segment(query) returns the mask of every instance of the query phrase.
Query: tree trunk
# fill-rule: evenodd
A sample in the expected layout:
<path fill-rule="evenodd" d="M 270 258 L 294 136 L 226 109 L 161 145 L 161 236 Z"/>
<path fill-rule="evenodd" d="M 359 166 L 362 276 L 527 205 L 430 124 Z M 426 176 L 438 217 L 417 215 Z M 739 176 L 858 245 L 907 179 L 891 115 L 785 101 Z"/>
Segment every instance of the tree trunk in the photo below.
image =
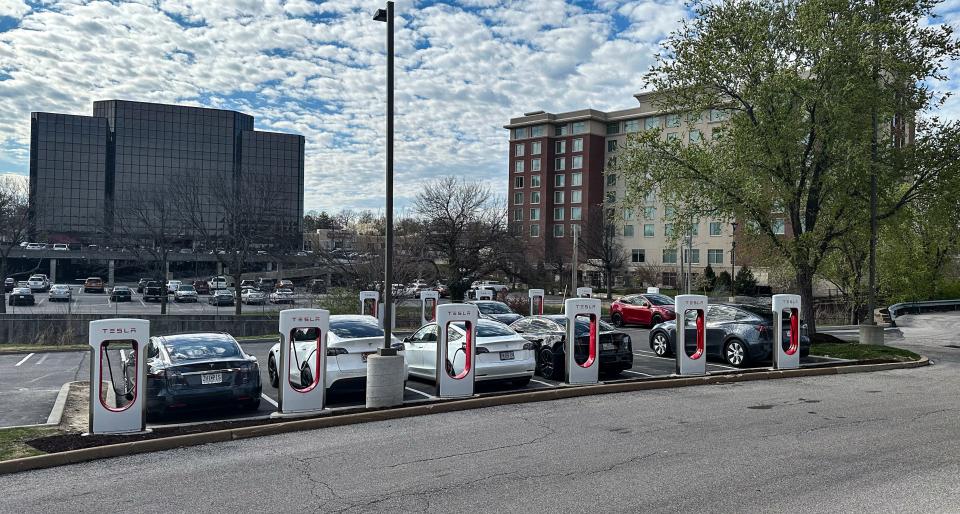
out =
<path fill-rule="evenodd" d="M 809 338 L 817 333 L 814 304 L 813 286 L 814 278 L 813 272 L 806 265 L 800 265 L 797 270 L 797 285 L 800 293 L 802 305 L 801 310 L 801 320 L 807 324 L 807 331 Z"/>
<path fill-rule="evenodd" d="M 168 279 L 167 272 L 167 257 L 164 255 L 160 264 L 162 277 L 161 286 L 161 295 L 160 299 L 161 305 L 161 315 L 165 315 L 167 312 L 168 295 L 167 284 Z"/>
<path fill-rule="evenodd" d="M 613 275 L 612 271 L 608 271 L 606 278 L 606 299 L 611 300 L 612 298 L 612 287 Z"/>
<path fill-rule="evenodd" d="M 242 280 L 242 272 L 235 271 L 233 275 L 234 284 L 235 304 L 235 316 L 241 316 L 242 312 L 242 307 L 241 294 L 240 284 Z M 236 270 L 241 270 L 240 266 L 236 266 Z"/>
<path fill-rule="evenodd" d="M 7 256 L 7 254 L 0 255 L 0 280 L 6 280 L 7 276 Z M 6 314 L 6 293 L 2 297 L 2 301 L 0 301 L 0 314 Z"/>

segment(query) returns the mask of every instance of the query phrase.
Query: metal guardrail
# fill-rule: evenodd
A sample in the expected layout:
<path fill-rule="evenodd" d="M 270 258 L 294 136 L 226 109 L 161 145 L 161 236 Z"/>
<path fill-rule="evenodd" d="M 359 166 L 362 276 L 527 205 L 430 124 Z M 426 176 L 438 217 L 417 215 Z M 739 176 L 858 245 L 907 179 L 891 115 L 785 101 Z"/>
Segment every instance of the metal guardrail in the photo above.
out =
<path fill-rule="evenodd" d="M 896 317 L 908 314 L 920 314 L 930 312 L 940 312 L 960 310 L 960 298 L 953 300 L 943 300 L 910 302 L 905 302 L 892 305 L 887 309 L 889 313 L 891 323 L 895 324 Z"/>

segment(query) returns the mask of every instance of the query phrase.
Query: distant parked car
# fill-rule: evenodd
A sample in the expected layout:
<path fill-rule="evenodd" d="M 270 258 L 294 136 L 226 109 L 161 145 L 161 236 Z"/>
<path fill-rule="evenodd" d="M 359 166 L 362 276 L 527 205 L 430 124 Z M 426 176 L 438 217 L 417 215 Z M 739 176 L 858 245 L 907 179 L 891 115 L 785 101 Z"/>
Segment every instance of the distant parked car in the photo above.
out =
<path fill-rule="evenodd" d="M 30 287 L 18 287 L 13 289 L 13 290 L 9 296 L 8 302 L 10 306 L 23 305 L 28 305 L 30 306 L 35 305 L 35 299 Z"/>
<path fill-rule="evenodd" d="M 323 279 L 311 279 L 308 283 L 307 289 L 311 293 L 315 294 L 326 293 L 326 281 Z"/>
<path fill-rule="evenodd" d="M 278 282 L 276 286 L 276 289 L 290 289 L 291 291 L 294 289 L 294 285 L 292 281 L 287 279 L 283 279 Z"/>
<path fill-rule="evenodd" d="M 668 296 L 659 294 L 636 294 L 622 297 L 611 304 L 610 313 L 612 323 L 618 327 L 630 324 L 636 324 L 651 327 L 665 321 L 673 320 L 676 316 L 674 309 L 674 299 Z"/>
<path fill-rule="evenodd" d="M 132 291 L 129 287 L 123 286 L 117 286 L 112 289 L 110 296 L 110 300 L 116 302 L 128 302 L 132 301 Z"/>
<path fill-rule="evenodd" d="M 230 306 L 234 305 L 234 297 L 233 293 L 225 289 L 220 289 L 212 292 L 208 299 L 208 304 L 216 306 Z"/>
<path fill-rule="evenodd" d="M 476 281 L 471 284 L 471 289 L 488 289 L 492 290 L 496 294 L 509 291 L 509 287 L 501 282 L 493 280 L 485 280 L 483 281 Z"/>
<path fill-rule="evenodd" d="M 256 286 L 256 281 L 247 279 L 248 280 L 241 280 L 240 287 L 241 290 L 247 288 L 255 288 Z"/>
<path fill-rule="evenodd" d="M 163 297 L 169 294 L 166 287 L 162 282 L 156 281 L 150 281 L 145 285 L 143 295 L 143 301 L 161 301 Z"/>
<path fill-rule="evenodd" d="M 12 278 L 6 278 L 4 281 L 4 292 L 7 293 L 11 292 L 15 286 L 16 285 L 16 281 Z"/>
<path fill-rule="evenodd" d="M 233 337 L 224 333 L 197 333 L 152 337 L 146 348 L 146 410 L 148 416 L 155 417 L 167 414 L 176 409 L 219 406 L 229 402 L 247 410 L 255 410 L 259 408 L 262 389 L 259 366 L 255 357 L 245 353 Z M 131 379 L 135 364 L 131 359 L 126 362 L 124 368 L 125 387 L 129 390 L 134 386 Z"/>
<path fill-rule="evenodd" d="M 32 291 L 37 292 L 43 292 L 49 290 L 50 286 L 49 280 L 47 279 L 46 275 L 40 274 L 36 274 L 31 276 L 28 280 L 28 285 Z"/>
<path fill-rule="evenodd" d="M 436 290 L 441 298 L 449 298 L 450 295 L 448 287 L 446 285 L 438 283 L 433 290 Z"/>
<path fill-rule="evenodd" d="M 773 312 L 768 308 L 750 305 L 732 304 L 710 304 L 707 309 L 705 320 L 705 336 L 706 352 L 708 357 L 720 357 L 728 364 L 735 367 L 742 367 L 754 362 L 766 361 L 772 359 L 773 341 Z M 650 349 L 658 356 L 666 357 L 674 354 L 676 343 L 676 331 L 677 319 L 656 325 L 649 334 Z M 693 353 L 696 344 L 693 312 L 685 322 L 686 332 L 685 343 L 688 352 Z M 806 334 L 806 325 L 801 322 L 800 347 L 800 356 L 805 357 L 809 354 L 810 341 Z M 785 340 L 789 338 L 789 324 L 785 323 L 784 336 Z"/>
<path fill-rule="evenodd" d="M 69 251 L 69 245 L 65 244 L 54 244 L 53 246 L 53 250 L 58 251 Z"/>
<path fill-rule="evenodd" d="M 198 294 L 193 285 L 184 284 L 180 284 L 174 292 L 174 300 L 177 302 L 198 302 Z"/>
<path fill-rule="evenodd" d="M 168 293 L 170 294 L 174 293 L 177 289 L 182 283 L 182 281 L 178 280 L 169 280 L 166 285 Z"/>
<path fill-rule="evenodd" d="M 216 276 L 210 278 L 207 283 L 208 287 L 208 290 L 218 290 L 227 288 L 227 281 L 225 277 L 221 276 Z"/>
<path fill-rule="evenodd" d="M 502 302 L 498 301 L 480 300 L 482 301 L 470 301 L 466 302 L 477 306 L 481 315 L 508 325 L 522 318 L 523 316 L 512 311 L 508 305 Z"/>
<path fill-rule="evenodd" d="M 145 278 L 141 278 L 138 282 L 136 289 L 137 293 L 143 294 L 144 293 L 144 289 L 146 286 L 150 281 L 149 279 Z"/>
<path fill-rule="evenodd" d="M 263 292 L 271 292 L 277 288 L 277 280 L 270 278 L 266 278 L 260 277 L 256 283 L 255 288 Z"/>
<path fill-rule="evenodd" d="M 26 247 L 27 250 L 41 250 L 45 249 L 46 245 L 42 243 L 28 243 Z"/>
<path fill-rule="evenodd" d="M 241 295 L 241 299 L 242 303 L 247 304 L 265 304 L 267 296 L 264 292 L 251 288 L 247 288 L 242 291 Z"/>
<path fill-rule="evenodd" d="M 57 301 L 72 301 L 72 290 L 69 285 L 61 284 L 53 284 L 50 289 L 48 298 L 50 302 Z"/>
<path fill-rule="evenodd" d="M 105 293 L 105 287 L 102 279 L 98 277 L 90 277 L 85 280 L 83 287 L 83 293 Z"/>
<path fill-rule="evenodd" d="M 192 284 L 198 295 L 206 295 L 210 294 L 210 290 L 209 286 L 207 282 L 202 280 L 196 280 Z"/>
<path fill-rule="evenodd" d="M 191 254 L 193 253 L 193 249 L 189 248 L 183 248 L 179 250 L 180 255 L 181 254 Z"/>
<path fill-rule="evenodd" d="M 269 299 L 271 303 L 278 304 L 294 304 L 294 294 L 292 290 L 288 289 L 278 289 L 269 295 Z"/>
<path fill-rule="evenodd" d="M 511 327 L 535 345 L 537 353 L 537 373 L 545 378 L 556 380 L 564 380 L 565 376 L 566 328 L 568 319 L 563 315 L 546 315 L 542 316 L 529 316 L 513 323 Z M 598 334 L 600 372 L 614 374 L 630 369 L 633 365 L 632 342 L 630 336 L 616 329 L 603 321 L 599 321 Z M 578 318 L 575 328 L 575 357 L 583 360 L 587 359 L 590 326 L 588 320 Z"/>

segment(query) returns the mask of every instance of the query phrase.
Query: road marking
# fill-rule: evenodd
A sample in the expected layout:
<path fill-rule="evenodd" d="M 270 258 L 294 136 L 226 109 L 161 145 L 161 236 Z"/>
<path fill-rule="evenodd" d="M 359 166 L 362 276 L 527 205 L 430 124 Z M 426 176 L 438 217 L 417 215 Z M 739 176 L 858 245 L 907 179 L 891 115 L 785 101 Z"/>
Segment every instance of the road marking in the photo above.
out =
<path fill-rule="evenodd" d="M 638 350 L 634 350 L 633 353 L 639 355 L 646 355 L 657 356 L 656 353 L 648 351 Z"/>
<path fill-rule="evenodd" d="M 634 374 L 643 376 L 648 377 L 652 377 L 653 375 L 648 374 L 640 372 L 638 372 L 630 370 L 625 370 L 622 372 L 627 373 Z"/>
<path fill-rule="evenodd" d="M 739 370 L 740 368 L 733 367 L 724 365 L 714 364 L 711 363 L 710 365 L 713 366 L 730 370 Z"/>
<path fill-rule="evenodd" d="M 139 301 L 144 308 L 146 308 L 147 307 L 145 303 L 141 297 L 139 300 Z"/>
<path fill-rule="evenodd" d="M 430 399 L 432 399 L 436 398 L 435 396 L 425 393 L 410 387 L 405 387 L 406 390 L 420 395 Z"/>
<path fill-rule="evenodd" d="M 46 298 L 42 298 L 38 303 L 37 301 L 36 307 L 38 307 L 42 305 L 47 299 Z"/>
<path fill-rule="evenodd" d="M 546 382 L 535 379 L 531 379 L 531 382 L 533 382 L 549 387 L 555 387 L 555 384 L 551 384 Z"/>
<path fill-rule="evenodd" d="M 34 364 L 36 366 L 43 364 L 44 361 L 49 357 L 50 353 L 44 353 L 44 354 L 39 361 Z"/>
<path fill-rule="evenodd" d="M 278 403 L 264 393 L 262 393 L 261 396 L 264 399 L 269 403 L 278 408 L 279 407 Z"/>
<path fill-rule="evenodd" d="M 28 359 L 34 355 L 34 353 L 30 353 L 26 356 L 16 364 L 15 363 L 15 367 L 18 367 L 28 360 Z"/>

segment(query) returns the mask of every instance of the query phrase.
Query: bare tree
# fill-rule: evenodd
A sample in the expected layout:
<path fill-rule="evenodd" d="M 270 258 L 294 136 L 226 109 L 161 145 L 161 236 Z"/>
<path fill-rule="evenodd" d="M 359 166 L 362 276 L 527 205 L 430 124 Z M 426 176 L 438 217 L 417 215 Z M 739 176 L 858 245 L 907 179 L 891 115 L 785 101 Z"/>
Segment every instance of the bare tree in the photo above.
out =
<path fill-rule="evenodd" d="M 141 190 L 133 193 L 134 202 L 123 202 L 121 207 L 114 210 L 113 234 L 111 239 L 116 240 L 136 254 L 149 258 L 156 266 L 152 279 L 161 283 L 160 307 L 162 315 L 167 313 L 168 299 L 166 292 L 167 272 L 170 254 L 174 252 L 178 242 L 184 239 L 184 219 L 174 199 L 168 194 L 159 194 L 155 191 Z"/>
<path fill-rule="evenodd" d="M 590 221 L 586 230 L 581 233 L 580 242 L 588 258 L 587 262 L 594 267 L 604 273 L 604 281 L 606 288 L 606 298 L 611 300 L 614 273 L 624 267 L 628 258 L 617 234 L 618 222 L 612 212 L 605 212 L 602 206 L 598 205 L 591 208 Z"/>
<path fill-rule="evenodd" d="M 19 247 L 21 243 L 26 241 L 31 229 L 31 222 L 27 187 L 25 183 L 9 176 L 2 176 L 0 180 L 0 280 L 6 280 L 8 269 L 8 257 L 12 250 Z M 6 313 L 6 302 L 2 301 L 0 305 L 0 313 Z"/>

